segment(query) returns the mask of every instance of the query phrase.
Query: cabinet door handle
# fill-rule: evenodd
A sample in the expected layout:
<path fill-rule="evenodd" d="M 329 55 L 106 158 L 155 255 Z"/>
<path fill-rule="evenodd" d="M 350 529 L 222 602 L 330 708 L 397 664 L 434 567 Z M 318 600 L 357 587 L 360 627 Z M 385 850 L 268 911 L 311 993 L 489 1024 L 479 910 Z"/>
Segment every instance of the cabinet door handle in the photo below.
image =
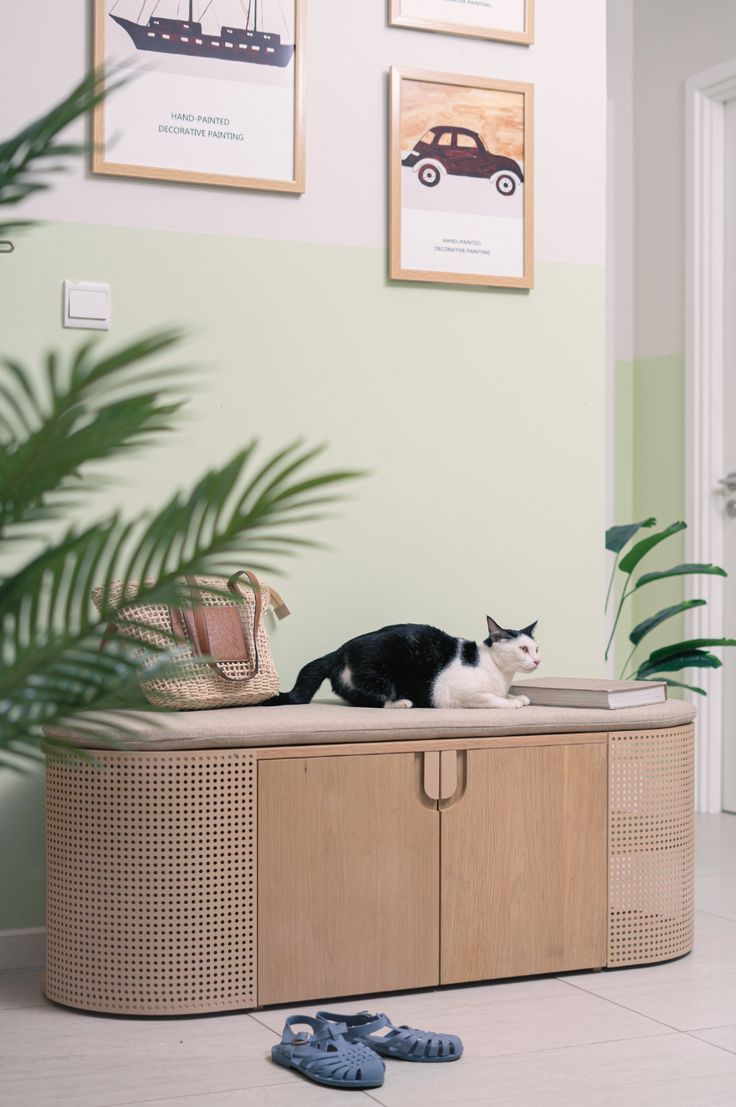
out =
<path fill-rule="evenodd" d="M 458 788 L 458 752 L 453 750 L 449 750 L 440 752 L 440 799 L 445 800 L 450 800 Z"/>
<path fill-rule="evenodd" d="M 423 755 L 423 785 L 424 791 L 429 799 L 436 801 L 440 799 L 440 752 L 425 752 Z"/>

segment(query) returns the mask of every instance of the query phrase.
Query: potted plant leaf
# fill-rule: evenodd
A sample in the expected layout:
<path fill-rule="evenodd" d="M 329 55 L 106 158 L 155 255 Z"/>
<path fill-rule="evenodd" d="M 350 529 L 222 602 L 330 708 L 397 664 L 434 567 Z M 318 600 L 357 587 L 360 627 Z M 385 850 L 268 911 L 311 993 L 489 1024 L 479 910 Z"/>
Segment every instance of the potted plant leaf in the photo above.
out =
<path fill-rule="evenodd" d="M 712 647 L 736 646 L 736 638 L 705 638 L 676 641 L 653 650 L 645 657 L 633 658 L 650 633 L 671 619 L 690 609 L 705 605 L 707 601 L 701 598 L 685 599 L 660 609 L 638 622 L 627 635 L 631 648 L 619 672 L 622 679 L 663 680 L 667 685 L 686 689 L 702 695 L 707 694 L 701 687 L 676 679 L 671 675 L 689 669 L 722 667 L 721 659 L 710 651 Z M 650 552 L 664 542 L 686 529 L 687 523 L 678 521 L 661 530 L 632 542 L 642 529 L 655 527 L 657 521 L 653 516 L 639 522 L 612 526 L 606 532 L 606 549 L 615 555 L 605 605 L 606 612 L 617 590 L 615 586 L 617 570 L 624 574 L 612 627 L 605 653 L 605 660 L 609 657 L 616 632 L 628 601 L 650 584 L 669 579 L 702 574 L 728 576 L 724 569 L 711 563 L 683 563 L 674 565 L 668 569 L 640 572 L 640 565 Z"/>

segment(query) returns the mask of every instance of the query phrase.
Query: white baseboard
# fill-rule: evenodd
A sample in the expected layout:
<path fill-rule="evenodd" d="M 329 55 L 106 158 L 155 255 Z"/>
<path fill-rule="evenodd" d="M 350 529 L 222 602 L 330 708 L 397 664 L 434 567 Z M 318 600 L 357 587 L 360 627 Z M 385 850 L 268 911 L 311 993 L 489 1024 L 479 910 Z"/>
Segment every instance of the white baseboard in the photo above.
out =
<path fill-rule="evenodd" d="M 45 927 L 0 930 L 0 970 L 42 966 L 45 962 Z"/>

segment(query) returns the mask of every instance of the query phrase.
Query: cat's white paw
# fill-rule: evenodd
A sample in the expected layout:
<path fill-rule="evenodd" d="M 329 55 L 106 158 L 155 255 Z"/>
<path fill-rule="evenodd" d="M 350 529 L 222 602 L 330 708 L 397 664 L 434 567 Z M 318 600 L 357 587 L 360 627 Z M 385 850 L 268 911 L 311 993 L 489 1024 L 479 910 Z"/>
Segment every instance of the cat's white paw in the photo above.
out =
<path fill-rule="evenodd" d="M 413 707 L 412 701 L 405 699 L 401 699 L 394 701 L 387 701 L 384 705 L 385 708 L 407 709 Z"/>
<path fill-rule="evenodd" d="M 524 706 L 529 706 L 531 702 L 528 696 L 522 695 L 514 697 L 519 705 L 523 707 Z"/>
<path fill-rule="evenodd" d="M 507 699 L 507 704 L 509 708 L 514 709 L 518 709 L 525 705 L 521 701 L 521 697 L 517 698 L 515 697 L 512 699 Z"/>

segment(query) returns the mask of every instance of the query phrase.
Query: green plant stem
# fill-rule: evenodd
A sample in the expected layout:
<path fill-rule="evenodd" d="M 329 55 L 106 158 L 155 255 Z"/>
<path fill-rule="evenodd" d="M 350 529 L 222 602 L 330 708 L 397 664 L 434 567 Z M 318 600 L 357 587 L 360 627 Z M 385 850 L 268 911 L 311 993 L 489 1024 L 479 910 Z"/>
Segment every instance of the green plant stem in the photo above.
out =
<path fill-rule="evenodd" d="M 605 650 L 604 659 L 607 661 L 621 614 L 624 602 L 634 590 L 627 591 L 627 587 L 631 579 L 631 574 L 628 574 L 622 592 L 611 633 Z"/>
<path fill-rule="evenodd" d="M 625 670 L 628 666 L 631 659 L 637 648 L 637 645 L 634 645 L 626 659 L 621 669 L 620 678 L 618 679 L 630 679 L 624 677 Z"/>
<path fill-rule="evenodd" d="M 619 560 L 620 555 L 620 551 L 615 554 L 614 562 L 609 582 L 604 608 L 604 614 L 607 613 L 608 608 L 613 588 L 615 575 Z"/>

